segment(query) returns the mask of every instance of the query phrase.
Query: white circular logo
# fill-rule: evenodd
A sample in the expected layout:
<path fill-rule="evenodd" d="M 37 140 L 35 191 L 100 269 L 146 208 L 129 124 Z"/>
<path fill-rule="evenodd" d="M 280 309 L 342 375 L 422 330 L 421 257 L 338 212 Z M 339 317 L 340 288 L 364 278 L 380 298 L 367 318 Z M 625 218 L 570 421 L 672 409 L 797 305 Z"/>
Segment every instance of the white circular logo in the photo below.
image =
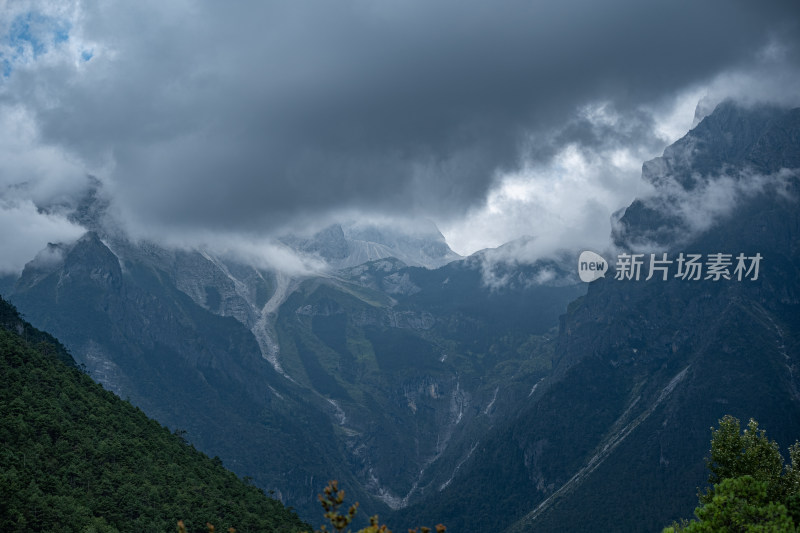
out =
<path fill-rule="evenodd" d="M 608 269 L 608 264 L 603 257 L 596 253 L 591 251 L 583 251 L 580 255 L 578 261 L 578 273 L 581 280 L 588 283 L 605 276 Z"/>

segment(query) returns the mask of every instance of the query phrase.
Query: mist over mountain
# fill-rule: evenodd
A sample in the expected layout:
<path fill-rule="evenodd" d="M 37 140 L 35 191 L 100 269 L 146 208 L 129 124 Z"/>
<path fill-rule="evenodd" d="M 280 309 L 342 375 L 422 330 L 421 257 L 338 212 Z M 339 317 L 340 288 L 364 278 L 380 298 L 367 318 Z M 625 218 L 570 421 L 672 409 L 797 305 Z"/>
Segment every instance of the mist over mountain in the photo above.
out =
<path fill-rule="evenodd" d="M 462 257 L 451 250 L 443 236 L 432 222 L 421 228 L 413 228 L 409 231 L 401 227 L 356 222 L 344 225 L 334 224 L 317 232 L 312 236 L 306 239 L 290 235 L 280 240 L 298 252 L 318 257 L 331 267 L 337 269 L 346 268 L 381 259 L 392 258 L 398 259 L 407 265 L 437 268 Z"/>
<path fill-rule="evenodd" d="M 125 400 L 318 526 L 319 493 L 331 478 L 361 503 L 356 530 L 378 513 L 391 529 L 446 523 L 449 531 L 657 531 L 675 518 L 689 518 L 703 480 L 708 428 L 729 413 L 744 421 L 754 416 L 782 447 L 798 437 L 800 22 L 796 2 L 587 0 L 548 3 L 507 0 L 180 3 L 154 0 L 32 0 L 0 3 L 0 295 L 21 312 L 10 329 L 0 324 L 15 377 L 7 391 L 6 441 L 50 452 L 0 451 L 0 521 L 10 499 L 31 524 L 3 522 L 12 529 L 70 529 L 56 510 L 66 487 L 79 528 L 165 530 L 173 500 L 203 497 L 194 480 L 185 492 L 142 491 L 132 481 L 105 493 L 90 483 L 132 458 L 108 434 L 83 423 L 73 427 L 80 434 L 101 431 L 100 461 L 70 473 L 75 442 L 61 439 L 57 419 L 91 420 L 93 408 L 42 379 L 62 349 L 33 328 L 56 336 L 83 376 Z M 35 480 L 24 458 L 38 453 Z"/>
<path fill-rule="evenodd" d="M 614 237 L 618 251 L 645 253 L 644 273 L 651 253 L 742 254 L 763 257 L 757 280 L 614 279 L 615 260 L 605 278 L 586 285 L 576 280 L 577 250 L 531 263 L 513 259 L 526 240 L 458 259 L 434 227 L 415 232 L 369 224 L 335 224 L 308 237 L 286 236 L 281 244 L 318 265 L 315 271 L 289 273 L 233 254 L 219 255 L 208 249 L 164 246 L 104 229 L 102 191 L 95 188 L 71 209 L 71 219 L 93 229 L 74 242 L 48 245 L 8 285 L 8 297 L 36 325 L 56 334 L 97 381 L 171 428 L 184 430 L 189 441 L 299 510 L 306 519 L 315 516 L 319 489 L 329 477 L 338 479 L 363 506 L 391 516 L 396 524 L 441 521 L 460 531 L 519 530 L 653 529 L 692 512 L 695 486 L 703 485 L 707 430 L 724 414 L 758 418 L 783 445 L 800 433 L 800 395 L 797 380 L 800 290 L 798 150 L 799 111 L 724 103 L 657 159 L 644 163 L 642 175 L 656 188 L 616 217 Z"/>
<path fill-rule="evenodd" d="M 654 195 L 633 201 L 614 226 L 614 242 L 621 247 L 666 248 L 689 242 L 719 222 L 729 218 L 737 208 L 769 189 L 778 194 L 791 195 L 790 186 L 800 164 L 796 148 L 800 142 L 796 126 L 798 109 L 787 110 L 774 106 L 756 106 L 745 113 L 733 101 L 726 101 L 685 136 L 665 150 L 663 156 L 644 163 L 641 177 L 655 187 Z"/>
<path fill-rule="evenodd" d="M 798 106 L 800 34 L 793 0 L 772 0 L 769 5 L 711 0 L 698 4 L 663 2 L 644 8 L 634 0 L 614 0 L 607 6 L 584 0 L 549 6 L 502 0 L 496 9 L 476 0 L 332 5 L 317 0 L 296 4 L 246 2 L 230 8 L 205 3 L 192 8 L 148 0 L 136 4 L 35 1 L 5 4 L 0 23 L 0 161 L 0 224 L 16 229 L 3 235 L 0 273 L 20 273 L 26 262 L 49 242 L 73 241 L 88 228 L 75 223 L 60 206 L 72 205 L 94 178 L 102 183 L 110 217 L 124 235 L 161 244 L 236 248 L 286 266 L 290 261 L 272 240 L 314 225 L 307 235 L 344 219 L 433 220 L 456 252 L 465 255 L 527 236 L 536 237 L 527 259 L 540 259 L 562 246 L 589 247 L 608 239 L 610 214 L 640 195 L 640 166 L 689 130 L 699 100 L 702 116 L 727 97 L 750 104 L 767 102 Z"/>

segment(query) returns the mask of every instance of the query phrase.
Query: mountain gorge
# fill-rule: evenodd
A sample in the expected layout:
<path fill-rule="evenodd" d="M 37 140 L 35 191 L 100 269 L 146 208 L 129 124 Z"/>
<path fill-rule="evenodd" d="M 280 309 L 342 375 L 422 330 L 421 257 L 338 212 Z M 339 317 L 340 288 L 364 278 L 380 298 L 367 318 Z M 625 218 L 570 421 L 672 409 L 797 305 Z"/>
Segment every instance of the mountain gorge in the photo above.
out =
<path fill-rule="evenodd" d="M 285 237 L 282 244 L 325 265 L 315 273 L 291 274 L 202 249 L 176 249 L 150 242 L 137 242 L 103 228 L 100 196 L 90 194 L 73 215 L 89 231 L 76 242 L 49 245 L 15 279 L 2 281 L 8 297 L 33 324 L 56 335 L 97 381 L 173 429 L 186 430 L 186 439 L 295 508 L 308 520 L 317 515 L 316 495 L 328 479 L 338 479 L 351 497 L 392 524 L 445 523 L 452 531 L 515 531 L 656 530 L 677 518 L 690 516 L 705 477 L 704 456 L 711 426 L 724 414 L 757 419 L 784 448 L 800 434 L 799 350 L 800 284 L 800 111 L 724 103 L 657 159 L 643 164 L 643 178 L 653 184 L 654 195 L 638 199 L 614 218 L 614 253 L 643 254 L 642 279 L 615 279 L 614 270 L 586 287 L 574 275 L 578 250 L 532 264 L 494 263 L 487 251 L 460 260 L 435 229 L 409 234 L 361 225 L 333 225 L 310 237 Z M 762 257 L 758 279 L 680 279 L 673 263 L 669 278 L 645 280 L 651 253 L 676 259 L 681 254 L 731 254 L 734 268 L 736 254 Z M 484 275 L 489 267 L 501 272 L 504 284 L 488 285 Z"/>
<path fill-rule="evenodd" d="M 8 296 L 29 318 L 62 339 L 97 381 L 170 427 L 186 431 L 186 438 L 208 454 L 221 457 L 229 468 L 269 490 L 310 518 L 317 515 L 316 495 L 328 478 L 338 478 L 353 496 L 381 512 L 401 508 L 450 483 L 480 439 L 527 397 L 532 387 L 550 371 L 553 328 L 568 302 L 585 290 L 574 283 L 540 284 L 533 282 L 548 263 L 520 270 L 518 287 L 501 291 L 484 287 L 479 257 L 457 262 L 432 270 L 390 257 L 312 275 L 293 275 L 256 267 L 202 250 L 174 250 L 146 242 L 132 242 L 101 230 L 95 215 L 84 220 L 92 229 L 75 243 L 49 246 L 27 265 Z M 310 253 L 330 259 L 330 248 L 316 247 Z M 429 248 L 441 252 L 440 242 L 434 235 Z M 390 235 L 386 250 L 403 239 Z M 322 232 L 343 235 L 341 226 Z M 388 236 L 386 230 L 372 233 L 372 238 Z"/>

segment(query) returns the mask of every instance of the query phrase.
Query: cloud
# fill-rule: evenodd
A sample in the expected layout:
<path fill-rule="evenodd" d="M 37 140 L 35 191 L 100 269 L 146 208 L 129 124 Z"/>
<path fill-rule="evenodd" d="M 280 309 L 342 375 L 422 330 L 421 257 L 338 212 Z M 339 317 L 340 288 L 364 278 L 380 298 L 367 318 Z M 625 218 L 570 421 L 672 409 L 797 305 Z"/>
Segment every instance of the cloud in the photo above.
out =
<path fill-rule="evenodd" d="M 37 128 L 35 118 L 30 111 L 20 105 L 0 105 L 0 199 L 9 200 L 29 200 L 41 206 L 56 204 L 66 202 L 86 187 L 87 181 L 84 165 L 71 154 L 60 146 L 43 142 Z"/>
<path fill-rule="evenodd" d="M 611 232 L 611 215 L 622 206 L 649 191 L 649 185 L 641 180 L 641 163 L 667 142 L 654 124 L 655 116 L 649 113 L 620 114 L 609 101 L 581 107 L 566 125 L 550 133 L 556 141 L 557 151 L 544 161 L 531 158 L 519 170 L 505 174 L 488 194 L 486 202 L 470 211 L 465 218 L 444 226 L 443 231 L 456 251 L 471 252 L 482 246 L 498 246 L 512 239 L 522 239 L 516 245 L 488 254 L 492 258 L 532 262 L 541 257 L 551 257 L 566 249 L 601 249 L 608 244 Z M 692 121 L 690 115 L 682 117 L 684 133 Z M 673 107 L 684 108 L 683 98 L 678 98 Z M 664 113 L 672 121 L 678 121 L 669 113 Z"/>
<path fill-rule="evenodd" d="M 78 238 L 84 230 L 67 219 L 61 207 L 71 205 L 76 195 L 86 187 L 87 181 L 83 165 L 61 147 L 42 142 L 37 130 L 35 119 L 24 106 L 0 105 L 0 225 L 3 229 L 0 233 L 0 274 L 20 273 L 25 264 L 49 243 L 68 242 Z M 47 212 L 43 211 L 44 206 L 49 208 Z"/>
<path fill-rule="evenodd" d="M 612 250 L 613 215 L 639 197 L 653 203 L 655 193 L 650 183 L 642 178 L 642 163 L 661 155 L 665 147 L 682 137 L 722 101 L 732 99 L 745 107 L 768 103 L 788 107 L 800 106 L 800 94 L 785 88 L 800 86 L 800 69 L 787 68 L 785 48 L 775 51 L 773 42 L 755 56 L 768 58 L 756 64 L 723 72 L 700 84 L 690 85 L 675 94 L 633 109 L 617 109 L 611 101 L 594 102 L 580 107 L 561 127 L 549 129 L 549 140 L 537 139 L 527 151 L 531 155 L 519 170 L 502 174 L 482 205 L 470 209 L 465 217 L 443 224 L 443 232 L 453 247 L 461 253 L 470 253 L 481 248 L 498 246 L 512 239 L 521 239 L 513 246 L 507 246 L 487 256 L 487 260 L 533 262 L 540 258 L 555 257 L 565 250 Z M 668 193 L 680 200 L 672 207 L 684 213 L 693 235 L 709 226 L 697 217 L 713 217 L 728 212 L 733 202 L 753 192 L 732 179 L 720 179 L 691 194 L 683 190 Z M 752 183 L 760 186 L 765 182 L 755 176 Z"/>
<path fill-rule="evenodd" d="M 236 261 L 257 268 L 299 277 L 314 275 L 325 275 L 329 269 L 328 265 L 318 258 L 298 253 L 275 239 L 268 237 L 262 237 L 235 232 L 231 233 L 200 230 L 192 233 L 166 234 L 157 242 L 171 249 L 196 250 L 208 252 L 217 257 Z"/>
<path fill-rule="evenodd" d="M 78 238 L 85 230 L 67 221 L 63 216 L 41 213 L 30 200 L 16 204 L 0 203 L 0 227 L 5 228 L 0 235 L 0 274 L 19 274 L 26 263 L 35 257 L 37 253 L 46 247 L 49 242 L 70 242 Z M 48 259 L 42 255 L 42 260 Z"/>
<path fill-rule="evenodd" d="M 547 252 L 559 239 L 592 240 L 607 229 L 607 216 L 636 193 L 636 162 L 655 156 L 675 130 L 676 98 L 710 87 L 712 99 L 731 79 L 743 95 L 760 68 L 774 80 L 799 64 L 793 2 L 775 2 L 765 6 L 742 1 L 658 2 L 576 0 L 555 5 L 508 0 L 493 3 L 449 0 L 438 2 L 378 0 L 212 3 L 142 1 L 138 2 L 6 3 L 1 25 L 5 69 L 0 80 L 0 107 L 15 110 L 31 128 L 31 142 L 18 150 L 21 160 L 16 167 L 2 164 L 5 183 L 26 183 L 35 201 L 81 190 L 87 172 L 99 177 L 111 198 L 111 210 L 121 223 L 140 232 L 177 239 L 197 233 L 265 236 L 341 212 L 367 212 L 384 216 L 434 219 L 462 253 L 524 234 L 535 234 L 533 254 Z M 776 98 L 787 98 L 793 87 L 772 83 Z M 52 166 L 28 172 L 45 152 Z"/>
<path fill-rule="evenodd" d="M 689 242 L 731 215 L 738 206 L 762 194 L 769 193 L 771 197 L 782 197 L 795 203 L 798 199 L 791 194 L 792 184 L 800 175 L 800 169 L 783 168 L 771 174 L 762 174 L 748 168 L 733 173 L 705 176 L 691 190 L 687 189 L 672 175 L 663 176 L 656 189 L 639 199 L 636 209 L 648 213 L 651 226 L 629 227 L 614 221 L 614 229 L 617 239 L 626 249 L 648 253 L 673 249 Z"/>

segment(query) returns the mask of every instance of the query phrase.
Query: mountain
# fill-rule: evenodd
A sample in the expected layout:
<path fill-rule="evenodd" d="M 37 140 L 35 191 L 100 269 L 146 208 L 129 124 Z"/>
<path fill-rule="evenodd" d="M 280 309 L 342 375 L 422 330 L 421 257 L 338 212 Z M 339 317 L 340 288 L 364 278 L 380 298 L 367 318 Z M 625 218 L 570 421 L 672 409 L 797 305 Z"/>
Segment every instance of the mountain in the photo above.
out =
<path fill-rule="evenodd" d="M 570 299 L 581 293 L 581 287 L 534 285 L 524 290 L 493 291 L 482 286 L 481 270 L 470 261 L 455 262 L 439 269 L 399 268 L 397 262 L 384 260 L 366 264 L 344 272 L 344 280 L 307 279 L 282 305 L 276 324 L 284 367 L 288 375 L 324 395 L 340 412 L 337 421 L 350 463 L 362 483 L 390 508 L 401 508 L 447 485 L 471 451 L 490 429 L 515 410 L 536 383 L 549 373 L 553 324 Z M 534 280 L 538 267 L 531 269 L 530 278 Z"/>
<path fill-rule="evenodd" d="M 317 494 L 328 479 L 336 478 L 363 507 L 382 514 L 420 500 L 450 482 L 479 441 L 516 409 L 550 370 L 554 330 L 569 301 L 586 291 L 575 282 L 550 284 L 541 274 L 554 268 L 549 262 L 520 269 L 506 288 L 485 286 L 480 258 L 453 262 L 434 270 L 410 266 L 393 256 L 317 275 L 300 277 L 254 267 L 204 250 L 175 250 L 144 242 L 132 242 L 98 228 L 71 244 L 51 245 L 28 264 L 7 296 L 32 322 L 57 334 L 95 379 L 169 427 L 186 431 L 186 438 L 204 452 L 221 457 L 234 472 L 247 476 L 310 519 L 318 516 Z M 340 228 L 331 236 L 333 251 Z"/>
<path fill-rule="evenodd" d="M 636 200 L 618 219 L 616 238 L 621 253 L 645 253 L 643 272 L 647 274 L 651 253 L 677 260 L 680 254 L 732 254 L 731 275 L 738 255 L 762 257 L 758 277 L 689 280 L 676 277 L 678 265 L 673 263 L 668 279 L 616 279 L 610 274 L 590 284 L 588 294 L 572 303 L 561 321 L 553 356 L 554 371 L 523 407 L 478 447 L 449 487 L 422 503 L 402 510 L 402 517 L 414 516 L 423 521 L 433 516 L 460 531 L 656 531 L 675 519 L 691 516 L 697 500 L 693 487 L 703 487 L 707 475 L 704 462 L 711 428 L 724 414 L 758 419 L 783 448 L 800 436 L 800 213 L 798 209 L 800 153 L 800 111 L 765 107 L 744 108 L 726 102 L 655 160 L 643 165 L 643 177 L 656 185 L 656 197 Z M 684 204 L 712 189 L 732 191 L 728 205 Z"/>
<path fill-rule="evenodd" d="M 709 225 L 709 218 L 727 215 L 735 200 L 752 196 L 766 187 L 780 185 L 782 171 L 800 168 L 800 156 L 797 149 L 800 139 L 796 125 L 800 117 L 800 109 L 788 110 L 764 106 L 749 109 L 745 112 L 734 103 L 727 100 L 685 136 L 665 150 L 663 155 L 643 164 L 642 178 L 654 186 L 658 193 L 652 197 L 635 200 L 626 210 L 615 226 L 614 240 L 620 247 L 660 246 L 664 249 L 677 244 L 686 244 Z"/>
<path fill-rule="evenodd" d="M 57 340 L 25 323 L 13 307 L 0 298 L 0 373 L 5 381 L 0 393 L 0 436 L 4 445 L 0 459 L 0 527 L 9 531 L 170 531 L 183 519 L 189 531 L 206 531 L 206 522 L 221 528 L 235 527 L 242 531 L 297 531 L 308 528 L 296 515 L 251 485 L 245 483 L 223 468 L 219 458 L 209 459 L 137 409 L 101 387 L 78 368 L 65 348 Z"/>
<path fill-rule="evenodd" d="M 292 235 L 281 238 L 283 242 L 298 252 L 319 258 L 334 269 L 340 269 L 352 267 L 376 260 L 394 258 L 399 260 L 408 266 L 419 266 L 429 268 L 438 268 L 462 257 L 452 251 L 442 235 L 432 222 L 409 230 L 361 222 L 363 223 L 334 224 L 319 231 L 309 238 L 300 238 Z"/>
<path fill-rule="evenodd" d="M 307 501 L 308 516 L 318 514 L 311 503 L 319 489 L 312 480 L 326 474 L 348 483 L 350 479 L 340 466 L 344 457 L 329 454 L 317 432 L 323 435 L 333 431 L 324 400 L 308 396 L 306 392 L 277 372 L 263 356 L 258 340 L 246 325 L 231 316 L 220 316 L 196 304 L 191 297 L 178 288 L 187 267 L 196 263 L 209 269 L 208 275 L 233 283 L 199 254 L 173 252 L 145 244 L 137 246 L 118 241 L 114 251 L 97 233 L 89 232 L 75 243 L 59 247 L 61 253 L 42 264 L 41 256 L 26 267 L 9 297 L 31 321 L 59 336 L 78 360 L 104 386 L 143 409 L 150 416 L 176 430 L 184 430 L 187 439 L 209 455 L 221 457 L 230 468 L 287 501 Z M 227 284 L 220 282 L 219 288 L 208 284 L 209 295 L 226 294 Z M 253 274 L 263 284 L 253 288 L 255 296 L 270 289 L 268 282 Z M 236 299 L 222 301 L 218 305 L 236 305 Z M 289 399 L 290 408 L 284 409 L 280 398 Z"/>

